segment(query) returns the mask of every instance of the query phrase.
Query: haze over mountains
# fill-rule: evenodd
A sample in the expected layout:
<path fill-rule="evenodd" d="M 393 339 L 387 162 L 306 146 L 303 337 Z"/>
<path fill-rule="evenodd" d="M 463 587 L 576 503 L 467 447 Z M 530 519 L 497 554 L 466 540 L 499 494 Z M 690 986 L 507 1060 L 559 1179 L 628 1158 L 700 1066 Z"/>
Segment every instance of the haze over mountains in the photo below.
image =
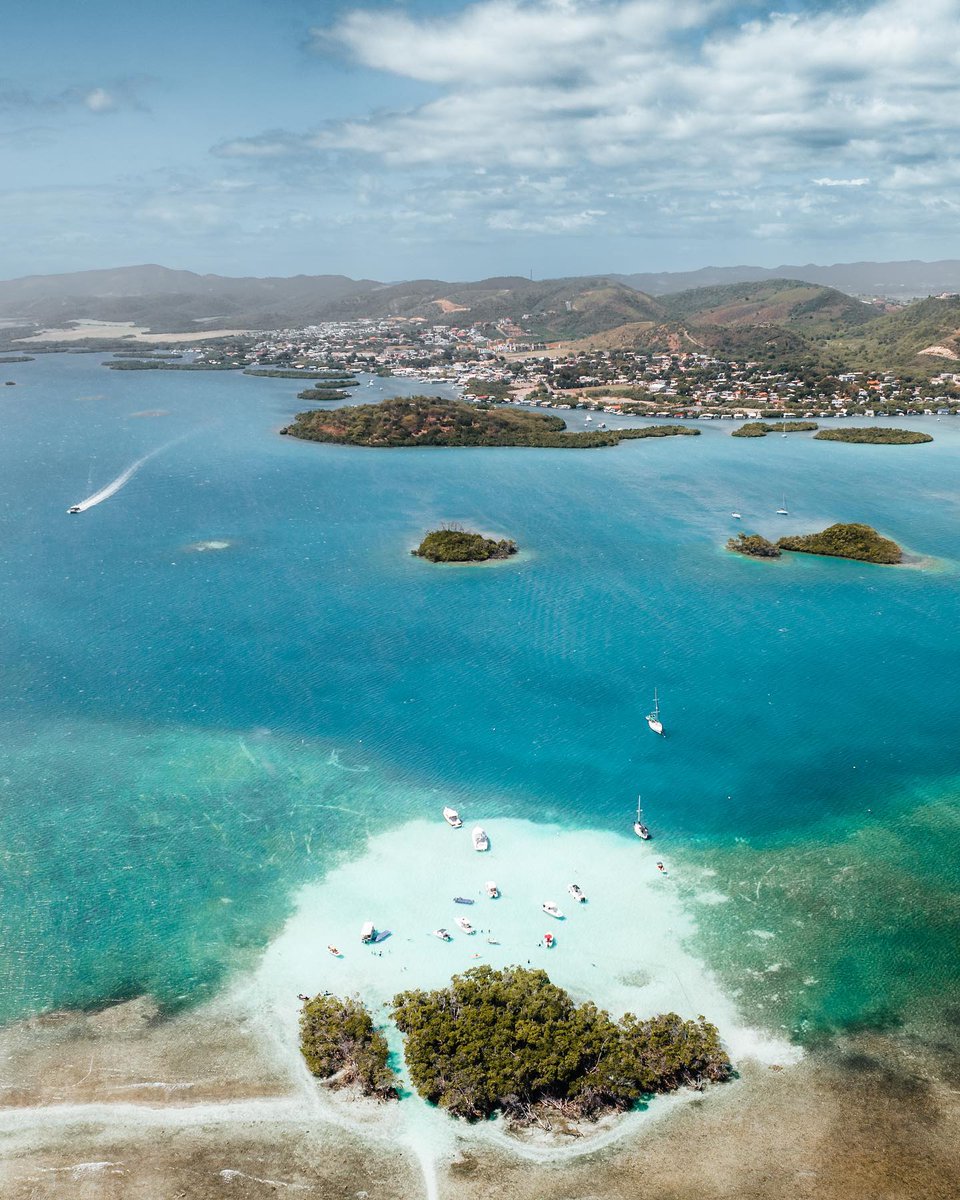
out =
<path fill-rule="evenodd" d="M 612 274 L 535 282 L 518 276 L 471 282 L 420 280 L 392 283 L 330 275 L 263 278 L 204 275 L 152 265 L 21 278 L 0 283 L 0 317 L 51 326 L 79 319 L 135 322 L 159 331 L 184 332 L 202 327 L 271 328 L 323 320 L 393 315 L 450 318 L 460 306 L 469 311 L 469 320 L 488 320 L 565 305 L 587 290 L 610 289 L 606 299 L 623 322 L 650 315 L 643 299 L 631 299 L 631 292 L 653 297 L 722 284 L 790 279 L 837 289 L 848 294 L 907 298 L 960 290 L 960 260 L 934 262 L 905 262 L 791 266 L 769 269 L 753 267 L 704 268 L 693 272 L 642 274 Z"/>
<path fill-rule="evenodd" d="M 498 339 L 523 338 L 555 342 L 591 342 L 594 346 L 698 351 L 788 365 L 796 370 L 815 365 L 831 371 L 845 366 L 930 372 L 960 359 L 960 298 L 929 298 L 892 313 L 821 280 L 840 277 L 851 287 L 871 281 L 878 286 L 862 291 L 887 296 L 921 291 L 921 278 L 937 293 L 960 291 L 960 261 L 927 264 L 915 262 L 779 269 L 793 278 L 759 268 L 727 268 L 663 275 L 600 276 L 534 281 L 519 276 L 471 282 L 424 280 L 389 283 L 330 275 L 283 278 L 235 278 L 172 270 L 154 265 L 19 279 L 0 283 L 0 316 L 8 326 L 59 328 L 76 321 L 131 322 L 158 334 L 230 329 L 266 330 L 357 318 L 417 318 L 433 324 L 496 324 Z M 746 273 L 751 278 L 730 283 L 730 277 Z"/>

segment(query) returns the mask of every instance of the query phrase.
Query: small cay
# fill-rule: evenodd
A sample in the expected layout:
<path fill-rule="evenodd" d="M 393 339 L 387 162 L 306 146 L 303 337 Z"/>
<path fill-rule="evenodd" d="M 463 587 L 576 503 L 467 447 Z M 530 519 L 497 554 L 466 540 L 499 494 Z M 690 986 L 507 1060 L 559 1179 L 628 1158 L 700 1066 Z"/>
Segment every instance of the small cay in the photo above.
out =
<path fill-rule="evenodd" d="M 903 551 L 897 543 L 878 534 L 871 526 L 860 523 L 837 523 L 818 533 L 782 537 L 775 543 L 758 534 L 741 534 L 728 540 L 727 548 L 733 552 L 752 557 L 767 558 L 778 558 L 783 550 L 885 564 L 896 564 L 902 561 Z"/>
<path fill-rule="evenodd" d="M 506 559 L 518 551 L 517 543 L 509 539 L 494 539 L 456 527 L 444 527 L 427 533 L 420 544 L 411 554 L 435 562 L 481 562 L 493 559 Z"/>

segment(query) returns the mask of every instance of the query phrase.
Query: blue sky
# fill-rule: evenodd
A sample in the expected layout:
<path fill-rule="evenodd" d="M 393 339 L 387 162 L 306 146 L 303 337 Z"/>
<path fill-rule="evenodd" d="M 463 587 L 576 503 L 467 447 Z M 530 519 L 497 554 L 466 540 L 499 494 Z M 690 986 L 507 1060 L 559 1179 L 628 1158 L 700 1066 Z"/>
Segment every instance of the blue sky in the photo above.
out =
<path fill-rule="evenodd" d="M 960 257 L 960 0 L 761 4 L 738 0 L 272 0 L 199 0 L 122 8 L 113 0 L 40 2 L 4 14 L 0 74 L 0 277 L 147 262 L 222 274 L 339 273 L 383 279 L 674 270 L 701 266 Z"/>

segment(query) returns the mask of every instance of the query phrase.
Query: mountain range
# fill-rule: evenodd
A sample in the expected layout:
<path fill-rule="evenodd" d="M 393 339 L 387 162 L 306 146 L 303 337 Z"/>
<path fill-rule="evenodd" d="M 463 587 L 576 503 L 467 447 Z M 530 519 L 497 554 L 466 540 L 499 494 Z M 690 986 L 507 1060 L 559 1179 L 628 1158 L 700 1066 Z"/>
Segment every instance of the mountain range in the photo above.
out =
<path fill-rule="evenodd" d="M 416 318 L 435 324 L 497 324 L 502 337 L 512 337 L 518 324 L 536 339 L 618 348 L 696 349 L 729 357 L 836 369 L 855 361 L 870 369 L 914 370 L 925 373 L 960 359 L 960 300 L 955 296 L 930 298 L 890 312 L 890 304 L 868 302 L 820 280 L 839 273 L 850 283 L 886 280 L 885 296 L 925 276 L 939 292 L 951 292 L 950 281 L 960 288 L 960 262 L 863 264 L 830 267 L 780 268 L 784 275 L 758 268 L 722 268 L 666 275 L 613 275 L 534 281 L 518 276 L 470 282 L 423 280 L 389 283 L 331 275 L 264 278 L 203 275 L 151 265 L 0 281 L 0 316 L 9 326 L 58 328 L 78 320 L 133 323 L 157 333 L 223 329 L 273 329 L 360 318 Z M 730 281 L 729 277 L 751 272 L 751 279 Z M 806 280 L 801 273 L 821 275 L 819 280 Z"/>

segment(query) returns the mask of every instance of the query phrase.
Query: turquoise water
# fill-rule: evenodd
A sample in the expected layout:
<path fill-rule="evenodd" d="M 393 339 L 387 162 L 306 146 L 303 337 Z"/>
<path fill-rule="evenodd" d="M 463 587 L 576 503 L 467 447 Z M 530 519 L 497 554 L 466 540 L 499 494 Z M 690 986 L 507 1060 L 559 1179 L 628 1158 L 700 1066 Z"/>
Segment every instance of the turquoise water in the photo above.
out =
<path fill-rule="evenodd" d="M 96 355 L 50 355 L 5 368 L 0 449 L 0 1017 L 150 990 L 172 1005 L 207 996 L 230 970 L 250 963 L 287 914 L 293 888 L 360 846 L 368 830 L 482 796 L 487 812 L 628 832 L 638 790 L 663 851 L 711 867 L 718 890 L 735 898 L 703 915 L 703 946 L 762 1014 L 807 1034 L 861 1021 L 892 1020 L 956 982 L 958 617 L 959 422 L 899 422 L 932 430 L 934 445 L 901 448 L 818 444 L 806 437 L 730 440 L 730 422 L 704 424 L 699 438 L 631 442 L 600 451 L 476 450 L 372 451 L 293 442 L 274 432 L 298 409 L 296 381 L 196 373 L 110 373 Z M 762 534 L 814 530 L 836 520 L 864 520 L 936 563 L 921 571 L 798 558 L 760 564 L 725 553 L 732 509 Z M 431 567 L 407 552 L 437 520 L 454 520 L 517 539 L 520 558 L 482 569 Z M 167 442 L 115 496 L 78 517 L 64 511 Z M 655 739 L 643 722 L 656 685 L 669 738 Z M 356 398 L 423 389 L 383 380 Z M 768 941 L 744 935 L 754 924 L 775 934 L 778 965 Z M 221 551 L 190 548 L 209 540 L 230 543 Z M 785 494 L 791 516 L 774 516 Z"/>

